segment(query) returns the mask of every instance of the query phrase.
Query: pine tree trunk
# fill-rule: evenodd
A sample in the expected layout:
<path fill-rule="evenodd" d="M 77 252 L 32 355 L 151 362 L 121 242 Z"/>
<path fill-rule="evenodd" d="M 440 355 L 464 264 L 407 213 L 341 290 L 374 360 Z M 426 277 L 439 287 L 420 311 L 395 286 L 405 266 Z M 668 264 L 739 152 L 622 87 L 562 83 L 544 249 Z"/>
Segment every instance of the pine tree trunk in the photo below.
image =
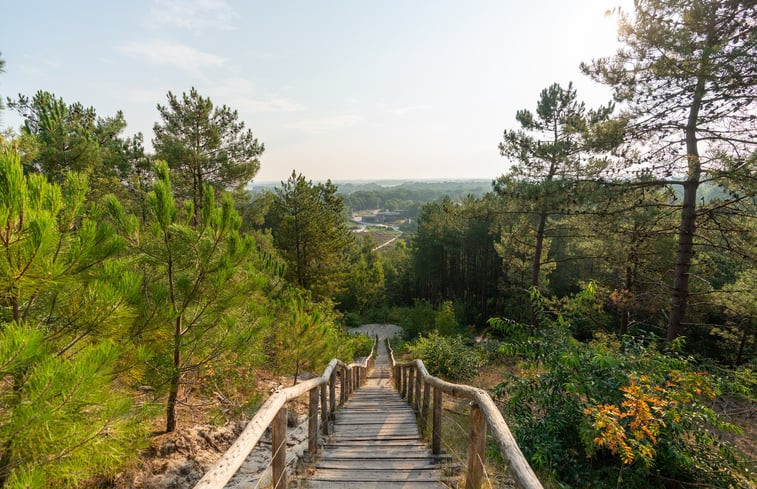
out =
<path fill-rule="evenodd" d="M 547 215 L 546 212 L 542 212 L 539 217 L 539 221 L 537 229 L 535 250 L 532 265 L 531 285 L 537 288 L 539 287 L 539 279 L 541 263 L 543 248 L 544 232 L 546 224 Z"/>
<path fill-rule="evenodd" d="M 683 324 L 686 314 L 689 292 L 689 273 L 693 251 L 693 237 L 696 222 L 696 198 L 698 182 L 689 181 L 684 186 L 684 201 L 682 210 L 674 277 L 670 316 L 666 340 L 671 341 L 683 333 Z"/>
<path fill-rule="evenodd" d="M 547 215 L 543 210 L 539 217 L 539 222 L 536 237 L 536 243 L 532 265 L 532 269 L 531 286 L 537 289 L 539 288 L 539 279 L 541 263 L 541 259 L 543 250 L 544 231 L 546 223 Z M 539 321 L 535 311 L 532 306 L 531 317 L 531 332 L 534 333 L 535 329 L 539 327 Z"/>
<path fill-rule="evenodd" d="M 181 364 L 181 354 L 180 350 L 181 344 L 181 332 L 182 326 L 181 315 L 176 320 L 175 325 L 174 340 L 173 363 L 173 372 L 170 381 L 166 415 L 166 432 L 173 432 L 176 428 L 176 413 L 175 413 L 181 377 L 180 362 Z"/>
<path fill-rule="evenodd" d="M 737 366 L 741 365 L 743 361 L 743 355 L 745 347 L 749 334 L 749 320 L 748 318 L 744 324 L 743 322 L 743 329 L 742 336 L 740 341 L 736 359 L 734 364 Z"/>
<path fill-rule="evenodd" d="M 704 95 L 705 82 L 704 77 L 700 75 L 694 94 L 685 131 L 686 145 L 688 164 L 688 177 L 683 186 L 684 192 L 678 241 L 670 315 L 666 339 L 670 341 L 683 334 L 683 324 L 685 319 L 689 293 L 689 274 L 693 253 L 693 239 L 696 226 L 696 204 L 697 192 L 700 181 L 701 167 L 698 150 L 697 129 L 698 117 Z"/>
<path fill-rule="evenodd" d="M 633 285 L 633 272 L 631 266 L 626 266 L 626 274 L 624 288 L 625 293 L 626 291 L 625 297 L 621 297 L 622 303 L 620 314 L 620 327 L 619 336 L 622 337 L 627 333 L 630 322 L 630 302 L 631 292 Z"/>

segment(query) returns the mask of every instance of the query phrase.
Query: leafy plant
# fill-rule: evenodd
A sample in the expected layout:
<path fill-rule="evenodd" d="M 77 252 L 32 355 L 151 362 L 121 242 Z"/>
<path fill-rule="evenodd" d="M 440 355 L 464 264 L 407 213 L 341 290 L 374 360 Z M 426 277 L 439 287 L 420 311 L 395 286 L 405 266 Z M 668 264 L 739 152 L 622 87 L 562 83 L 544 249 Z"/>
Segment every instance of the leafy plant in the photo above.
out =
<path fill-rule="evenodd" d="M 444 378 L 451 381 L 460 382 L 471 379 L 484 363 L 484 354 L 476 348 L 465 345 L 462 336 L 446 337 L 434 332 L 427 337 L 420 337 L 406 346 L 411 356 L 422 359 L 430 374 Z"/>

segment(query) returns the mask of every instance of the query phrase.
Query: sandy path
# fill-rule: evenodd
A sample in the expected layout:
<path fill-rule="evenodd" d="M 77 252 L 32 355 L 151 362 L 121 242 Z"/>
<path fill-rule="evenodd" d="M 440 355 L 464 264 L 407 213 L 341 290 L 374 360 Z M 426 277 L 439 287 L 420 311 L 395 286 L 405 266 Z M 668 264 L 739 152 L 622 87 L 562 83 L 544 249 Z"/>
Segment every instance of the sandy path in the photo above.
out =
<path fill-rule="evenodd" d="M 354 329 L 350 332 L 357 332 L 367 334 L 371 336 L 379 335 L 379 339 L 382 340 L 388 337 L 400 336 L 402 331 L 402 327 L 391 324 L 365 324 Z"/>

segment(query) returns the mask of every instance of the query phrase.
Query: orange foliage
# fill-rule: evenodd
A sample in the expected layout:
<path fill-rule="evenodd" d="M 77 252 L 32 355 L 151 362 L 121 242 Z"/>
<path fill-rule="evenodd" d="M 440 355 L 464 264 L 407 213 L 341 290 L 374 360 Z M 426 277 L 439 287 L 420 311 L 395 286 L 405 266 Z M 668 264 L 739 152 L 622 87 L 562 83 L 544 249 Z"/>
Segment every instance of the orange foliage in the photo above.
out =
<path fill-rule="evenodd" d="M 624 399 L 619 407 L 613 404 L 598 404 L 585 409 L 584 414 L 594 419 L 592 425 L 597 434 L 592 440 L 597 447 L 606 448 L 615 455 L 619 456 L 625 465 L 629 465 L 638 460 L 648 465 L 655 459 L 655 448 L 661 431 L 667 426 L 666 422 L 679 422 L 681 418 L 679 407 L 683 404 L 690 403 L 697 397 L 713 398 L 716 393 L 705 375 L 697 372 L 671 371 L 664 386 L 654 385 L 648 376 L 629 375 L 629 385 L 621 387 Z"/>

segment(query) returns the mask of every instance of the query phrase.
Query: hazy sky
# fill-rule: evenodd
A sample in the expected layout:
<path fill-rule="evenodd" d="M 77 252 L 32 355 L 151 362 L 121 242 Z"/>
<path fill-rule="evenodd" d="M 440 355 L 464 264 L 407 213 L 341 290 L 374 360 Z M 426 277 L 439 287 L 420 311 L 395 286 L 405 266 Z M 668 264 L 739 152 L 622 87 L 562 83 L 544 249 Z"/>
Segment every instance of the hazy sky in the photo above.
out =
<path fill-rule="evenodd" d="M 70 103 L 78 101 L 95 107 L 99 115 L 111 115 L 121 108 L 129 125 L 126 133 L 143 132 L 148 143 L 158 116 L 156 104 L 164 104 L 168 90 L 178 94 L 194 86 L 217 105 L 225 104 L 239 111 L 240 117 L 266 147 L 257 181 L 282 180 L 294 169 L 311 179 L 494 178 L 508 167 L 496 148 L 504 129 L 515 127 L 515 110 L 534 107 L 540 91 L 551 83 L 575 83 L 579 96 L 593 106 L 609 99 L 609 91 L 587 79 L 579 72 L 578 63 L 614 52 L 616 20 L 604 11 L 628 0 L 443 0 L 245 1 L 223 0 L 37 1 L 7 1 L 0 24 L 0 48 L 6 72 L 0 75 L 0 96 L 32 95 L 38 90 L 51 91 Z M 20 118 L 6 109 L 0 119 L 3 128 L 20 126 Z"/>

